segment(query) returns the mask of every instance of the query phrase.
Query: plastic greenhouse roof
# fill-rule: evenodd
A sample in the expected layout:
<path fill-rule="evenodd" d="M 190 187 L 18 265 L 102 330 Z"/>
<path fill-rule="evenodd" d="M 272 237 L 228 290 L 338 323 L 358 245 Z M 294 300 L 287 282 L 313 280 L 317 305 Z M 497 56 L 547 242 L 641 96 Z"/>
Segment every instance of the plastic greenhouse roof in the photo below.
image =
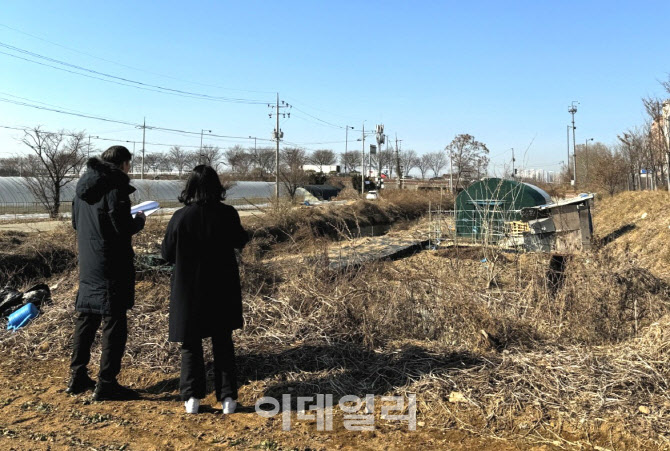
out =
<path fill-rule="evenodd" d="M 134 203 L 147 200 L 166 201 L 176 201 L 185 185 L 185 180 L 143 180 L 133 179 L 130 184 L 138 190 L 131 196 Z M 10 204 L 37 203 L 38 201 L 30 190 L 23 177 L 0 177 L 0 204 Z M 271 198 L 274 194 L 274 182 L 267 182 L 240 181 L 227 191 L 227 199 L 254 199 Z M 74 197 L 75 189 L 78 179 L 74 179 L 62 188 L 61 202 L 71 202 Z"/>

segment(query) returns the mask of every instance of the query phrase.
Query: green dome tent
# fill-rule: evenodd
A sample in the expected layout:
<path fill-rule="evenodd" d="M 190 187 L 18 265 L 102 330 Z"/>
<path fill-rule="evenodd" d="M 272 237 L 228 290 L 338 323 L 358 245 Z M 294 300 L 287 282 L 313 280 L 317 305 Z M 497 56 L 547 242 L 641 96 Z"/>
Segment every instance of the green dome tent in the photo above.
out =
<path fill-rule="evenodd" d="M 543 190 L 533 185 L 514 180 L 495 178 L 487 178 L 474 183 L 457 195 L 456 200 L 456 234 L 460 237 L 467 237 L 476 240 L 485 240 L 495 242 L 504 237 L 506 224 L 521 220 L 520 209 L 552 203 L 551 197 Z"/>

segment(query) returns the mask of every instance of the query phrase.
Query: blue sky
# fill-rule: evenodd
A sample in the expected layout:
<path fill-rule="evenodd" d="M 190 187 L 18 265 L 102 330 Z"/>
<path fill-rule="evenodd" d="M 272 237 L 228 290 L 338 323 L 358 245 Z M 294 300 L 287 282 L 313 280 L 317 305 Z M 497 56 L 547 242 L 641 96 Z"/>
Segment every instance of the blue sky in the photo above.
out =
<path fill-rule="evenodd" d="M 74 111 L 137 124 L 146 116 L 148 125 L 197 132 L 207 128 L 220 135 L 269 139 L 274 125 L 265 102 L 273 102 L 276 95 L 294 106 L 290 119 L 281 119 L 286 141 L 309 149 L 330 148 L 340 153 L 345 147 L 345 124 L 357 127 L 349 135 L 349 149 L 360 149 L 360 129 L 384 122 L 386 132 L 402 141 L 402 148 L 424 153 L 443 149 L 457 133 L 469 133 L 489 146 L 495 170 L 509 161 L 514 147 L 519 166 L 557 170 L 566 157 L 566 127 L 570 119 L 567 109 L 573 99 L 580 102 L 576 116 L 578 145 L 587 138 L 613 145 L 617 134 L 644 122 L 641 96 L 666 96 L 658 81 L 667 79 L 669 73 L 667 26 L 670 10 L 669 2 L 541 2 L 436 2 L 424 1 L 254 2 L 203 1 L 158 3 L 119 1 L 92 6 L 92 2 L 5 1 L 0 19 L 0 43 L 107 74 L 162 87 L 220 97 L 244 99 L 245 103 L 222 102 L 174 96 L 101 81 L 31 63 L 0 53 L 0 98 L 18 100 L 16 96 Z M 119 141 L 142 141 L 142 131 L 131 126 L 81 118 L 0 102 L 0 125 L 13 127 L 42 125 L 46 129 L 85 130 L 89 134 Z M 147 130 L 147 142 L 198 146 L 201 136 Z M 0 157 L 27 151 L 17 141 L 20 131 L 0 128 Z M 253 140 L 204 137 L 205 141 L 225 148 L 235 144 L 253 145 Z M 0 46 L 0 51 L 31 59 L 35 58 Z M 92 140 L 101 149 L 113 141 Z M 147 151 L 167 150 L 161 146 L 147 145 Z"/>

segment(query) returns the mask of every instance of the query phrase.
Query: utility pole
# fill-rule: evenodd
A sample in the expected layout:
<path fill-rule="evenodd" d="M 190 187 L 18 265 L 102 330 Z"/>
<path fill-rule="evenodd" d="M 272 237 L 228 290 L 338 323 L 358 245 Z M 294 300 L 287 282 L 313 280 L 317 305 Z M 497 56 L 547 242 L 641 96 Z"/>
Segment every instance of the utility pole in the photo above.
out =
<path fill-rule="evenodd" d="M 577 182 L 576 175 L 576 152 L 575 129 L 576 131 L 574 116 L 577 111 L 577 108 L 575 104 L 580 104 L 576 101 L 572 101 L 572 103 L 568 111 L 572 116 L 572 121 L 573 143 L 573 161 L 574 185 L 576 186 Z"/>
<path fill-rule="evenodd" d="M 397 133 L 396 132 L 395 143 L 396 165 L 396 169 L 398 181 L 397 183 L 398 189 L 402 189 L 402 173 L 401 169 L 399 152 L 398 145 Z"/>
<path fill-rule="evenodd" d="M 349 168 L 345 166 L 348 165 L 348 160 L 347 156 L 348 152 L 348 130 L 351 129 L 353 130 L 355 128 L 352 126 L 345 125 L 345 152 L 344 154 L 345 170 Z"/>
<path fill-rule="evenodd" d="M 365 159 L 364 161 L 365 153 L 365 134 L 364 123 L 363 121 L 362 130 L 362 143 L 361 164 L 361 194 L 365 195 L 364 194 L 365 178 Z"/>
<path fill-rule="evenodd" d="M 142 154 L 142 158 L 141 173 L 141 177 L 142 181 L 144 179 L 145 165 L 145 142 L 146 122 L 146 117 L 145 119 L 144 117 L 142 129 L 143 127 L 143 133 Z"/>
<path fill-rule="evenodd" d="M 279 201 L 279 156 L 280 142 L 284 135 L 279 126 L 279 117 L 281 114 L 283 118 L 290 117 L 290 112 L 282 114 L 281 109 L 286 108 L 292 108 L 292 106 L 283 101 L 279 102 L 279 95 L 277 92 L 276 105 L 268 104 L 268 107 L 274 109 L 274 113 L 268 113 L 271 119 L 273 114 L 276 116 L 276 126 L 273 132 L 273 138 L 276 142 L 275 167 L 275 199 Z"/>
<path fill-rule="evenodd" d="M 567 154 L 566 167 L 568 176 L 570 176 L 570 166 L 569 162 L 570 158 L 570 126 L 568 123 L 567 128 Z"/>
<path fill-rule="evenodd" d="M 393 173 L 393 169 L 392 158 L 389 153 L 389 141 L 390 140 L 386 139 L 386 154 L 388 157 L 389 171 L 388 178 L 391 178 Z"/>
<path fill-rule="evenodd" d="M 378 182 L 381 182 L 382 164 L 382 144 L 385 142 L 384 127 L 383 123 L 376 126 L 376 133 L 377 149 L 378 155 L 377 153 L 378 165 L 378 172 L 377 176 Z"/>

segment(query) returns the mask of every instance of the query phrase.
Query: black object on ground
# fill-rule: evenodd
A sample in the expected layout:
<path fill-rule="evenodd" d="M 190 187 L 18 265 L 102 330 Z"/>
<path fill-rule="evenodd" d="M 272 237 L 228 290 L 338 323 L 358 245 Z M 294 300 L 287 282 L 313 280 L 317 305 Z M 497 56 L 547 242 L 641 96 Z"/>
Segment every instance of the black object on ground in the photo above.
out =
<path fill-rule="evenodd" d="M 45 283 L 40 283 L 30 288 L 24 292 L 19 291 L 10 287 L 0 288 L 0 317 L 6 317 L 27 303 L 33 303 L 39 310 L 45 304 L 51 302 L 51 295 L 49 287 Z"/>

